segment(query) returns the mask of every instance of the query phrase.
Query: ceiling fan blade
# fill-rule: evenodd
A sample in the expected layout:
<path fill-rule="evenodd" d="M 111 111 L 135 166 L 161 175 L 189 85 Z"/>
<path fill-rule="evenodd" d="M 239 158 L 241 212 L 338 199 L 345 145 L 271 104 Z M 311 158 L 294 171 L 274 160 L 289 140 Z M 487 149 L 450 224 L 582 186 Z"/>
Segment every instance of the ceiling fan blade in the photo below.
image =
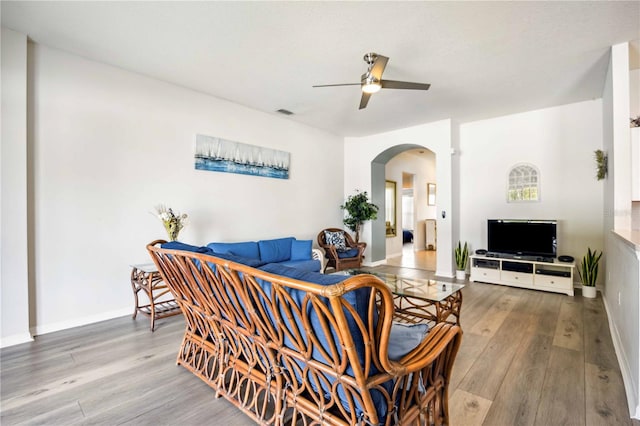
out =
<path fill-rule="evenodd" d="M 382 74 L 386 66 L 389 59 L 389 58 L 381 55 L 377 55 L 377 57 L 371 69 L 370 73 L 375 79 L 380 80 L 382 76 Z"/>
<path fill-rule="evenodd" d="M 349 86 L 356 85 L 360 86 L 362 84 L 360 83 L 346 83 L 342 84 L 333 84 L 319 85 L 315 85 L 311 87 L 327 87 L 344 86 Z"/>
<path fill-rule="evenodd" d="M 430 88 L 430 84 L 422 83 L 407 82 L 403 81 L 385 80 L 380 81 L 382 88 L 391 89 L 399 89 L 422 90 L 427 90 Z"/>
<path fill-rule="evenodd" d="M 366 108 L 366 107 L 371 96 L 371 93 L 368 93 L 362 92 L 362 95 L 359 108 L 360 110 Z"/>

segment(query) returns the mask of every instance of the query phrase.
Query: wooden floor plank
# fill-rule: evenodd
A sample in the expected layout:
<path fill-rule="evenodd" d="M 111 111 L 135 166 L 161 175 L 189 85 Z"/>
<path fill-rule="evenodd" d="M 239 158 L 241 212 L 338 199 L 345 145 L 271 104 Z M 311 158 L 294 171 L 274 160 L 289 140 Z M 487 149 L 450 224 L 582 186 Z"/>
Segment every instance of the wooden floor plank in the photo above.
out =
<path fill-rule="evenodd" d="M 485 420 L 487 425 L 509 425 L 518 426 L 533 425 L 549 359 L 552 337 L 547 335 L 539 334 L 527 334 L 523 340 L 488 413 Z"/>
<path fill-rule="evenodd" d="M 550 351 L 550 357 L 540 398 L 540 403 L 537 410 L 534 424 L 538 426 L 561 425 L 571 426 L 576 425 L 585 425 L 585 399 L 584 356 L 582 352 L 552 345 Z"/>
<path fill-rule="evenodd" d="M 490 400 L 494 399 L 502 383 L 504 377 L 522 340 L 523 336 L 521 332 L 522 328 L 517 321 L 512 321 L 506 320 L 501 326 L 496 333 L 490 340 L 488 344 L 459 385 L 459 389 L 484 398 Z"/>
<path fill-rule="evenodd" d="M 491 401 L 464 391 L 459 389 L 453 393 L 450 402 L 450 425 L 478 426 L 483 425 L 486 414 L 491 405 Z"/>
<path fill-rule="evenodd" d="M 553 342 L 553 345 L 578 351 L 584 350 L 583 329 L 583 310 L 582 299 L 573 297 L 562 301 Z"/>
<path fill-rule="evenodd" d="M 604 306 L 601 299 L 585 300 L 584 301 L 584 345 L 585 361 L 603 368 L 612 369 L 618 369 L 618 363 L 609 329 L 609 326 Z"/>
<path fill-rule="evenodd" d="M 586 425 L 591 426 L 607 425 L 630 426 L 631 422 L 629 416 L 625 411 L 627 407 L 622 378 L 619 372 L 613 369 L 604 368 L 590 363 L 585 363 L 585 391 Z"/>
<path fill-rule="evenodd" d="M 487 337 L 492 337 L 502 325 L 504 321 L 512 310 L 515 304 L 520 300 L 520 296 L 505 294 L 498 299 L 496 303 L 489 308 L 480 320 L 476 322 L 470 327 L 469 332 L 473 334 L 476 334 Z"/>
<path fill-rule="evenodd" d="M 530 291 L 534 296 L 531 300 L 531 304 L 528 309 L 531 315 L 526 332 L 533 334 L 545 334 L 553 336 L 555 332 L 560 310 L 560 306 L 563 301 L 566 301 L 568 296 L 561 294 L 550 293 L 539 291 Z"/>
<path fill-rule="evenodd" d="M 452 389 L 456 389 L 467 374 L 469 370 L 476 362 L 481 353 L 484 351 L 490 340 L 489 337 L 482 336 L 469 333 L 465 333 L 463 336 L 461 345 L 453 367 L 452 377 L 450 385 Z"/>

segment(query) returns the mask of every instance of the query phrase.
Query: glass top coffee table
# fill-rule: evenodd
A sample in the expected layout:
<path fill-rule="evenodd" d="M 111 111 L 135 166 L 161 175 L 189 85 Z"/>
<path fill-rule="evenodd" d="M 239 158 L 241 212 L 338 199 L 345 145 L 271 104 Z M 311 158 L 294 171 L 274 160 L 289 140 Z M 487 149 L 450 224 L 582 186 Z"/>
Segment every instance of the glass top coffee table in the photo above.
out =
<path fill-rule="evenodd" d="M 460 311 L 462 303 L 462 289 L 465 285 L 429 279 L 411 278 L 395 274 L 359 269 L 348 269 L 334 273 L 352 276 L 364 274 L 369 274 L 380 278 L 390 289 L 394 295 L 395 311 L 395 318 L 409 323 L 428 322 L 445 322 L 460 325 Z"/>

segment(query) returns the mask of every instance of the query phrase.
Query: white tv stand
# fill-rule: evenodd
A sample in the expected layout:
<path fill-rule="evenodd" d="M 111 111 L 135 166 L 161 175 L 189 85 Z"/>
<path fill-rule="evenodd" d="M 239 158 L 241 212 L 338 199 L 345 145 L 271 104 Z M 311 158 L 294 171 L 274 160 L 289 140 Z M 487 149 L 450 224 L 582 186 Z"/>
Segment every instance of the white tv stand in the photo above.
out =
<path fill-rule="evenodd" d="M 563 293 L 574 297 L 573 279 L 575 263 L 571 262 L 547 261 L 531 260 L 474 255 L 471 258 L 471 270 L 470 281 L 475 282 L 477 281 L 552 292 Z"/>

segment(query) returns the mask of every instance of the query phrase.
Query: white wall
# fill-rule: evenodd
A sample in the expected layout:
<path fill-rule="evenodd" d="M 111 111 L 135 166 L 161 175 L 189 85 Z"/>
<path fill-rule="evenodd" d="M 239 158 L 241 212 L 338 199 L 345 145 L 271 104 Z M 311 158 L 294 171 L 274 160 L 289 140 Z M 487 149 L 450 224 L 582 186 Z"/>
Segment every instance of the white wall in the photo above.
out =
<path fill-rule="evenodd" d="M 640 250 L 628 241 L 611 231 L 606 239 L 607 263 L 607 277 L 605 290 L 603 297 L 610 325 L 611 336 L 615 347 L 619 365 L 624 381 L 630 413 L 633 418 L 640 418 L 640 397 L 639 393 L 640 373 L 640 347 L 639 343 L 640 317 L 638 308 L 640 297 Z"/>
<path fill-rule="evenodd" d="M 428 218 L 435 219 L 435 206 L 427 206 L 427 182 L 435 182 L 436 177 L 435 162 L 435 156 L 430 150 L 425 150 L 426 152 L 420 156 L 404 152 L 392 158 L 385 166 L 386 178 L 397 182 L 397 208 L 398 228 L 397 236 L 386 238 L 386 258 L 402 255 L 402 217 L 403 213 L 402 206 L 402 173 L 409 173 L 414 175 L 414 209 L 415 213 L 414 236 L 415 247 L 423 250 L 425 246 L 425 237 L 424 220 Z"/>
<path fill-rule="evenodd" d="M 604 195 L 604 226 L 607 250 L 606 257 L 606 280 L 603 293 L 603 298 L 610 322 L 611 333 L 624 381 L 630 413 L 635 418 L 640 418 L 640 276 L 640 251 L 635 247 L 635 253 L 631 244 L 612 230 L 625 231 L 621 234 L 628 234 L 631 224 L 631 202 L 630 135 L 628 119 L 630 109 L 629 86 L 629 52 L 627 42 L 612 46 L 610 61 L 603 92 L 603 143 L 606 151 L 611 152 L 609 166 L 610 172 Z"/>
<path fill-rule="evenodd" d="M 470 243 L 472 250 L 487 247 L 487 219 L 554 219 L 558 221 L 558 253 L 571 255 L 578 259 L 582 257 L 587 248 L 602 250 L 604 245 L 602 228 L 603 216 L 603 181 L 596 181 L 594 151 L 602 148 L 602 105 L 600 100 L 595 100 L 463 124 L 460 129 L 461 147 L 460 157 L 460 239 Z M 540 170 L 540 202 L 524 203 L 507 203 L 507 179 L 510 168 L 517 163 L 531 163 Z"/>
<path fill-rule="evenodd" d="M 209 96 L 39 45 L 30 45 L 29 58 L 33 89 L 29 99 L 33 106 L 32 126 L 34 162 L 35 254 L 36 310 L 34 320 L 37 334 L 131 313 L 132 297 L 129 282 L 129 264 L 150 261 L 144 245 L 157 238 L 166 238 L 162 224 L 150 214 L 159 202 L 189 214 L 190 222 L 180 235 L 180 241 L 197 244 L 213 241 L 237 241 L 289 236 L 314 240 L 320 230 L 341 221 L 342 213 L 339 207 L 343 200 L 343 177 L 342 138 L 295 123 L 285 118 L 260 112 Z M 290 179 L 284 180 L 195 170 L 193 156 L 195 137 L 199 133 L 291 152 Z"/>
<path fill-rule="evenodd" d="M 1 38 L 2 136 L 0 163 L 1 176 L 0 243 L 0 347 L 32 340 L 29 330 L 28 236 L 27 231 L 27 81 L 26 77 L 27 63 L 27 37 L 2 27 Z"/>
<path fill-rule="evenodd" d="M 628 42 L 612 46 L 611 53 L 611 61 L 617 64 L 613 69 L 612 87 L 614 99 L 612 107 L 613 151 L 611 157 L 612 177 L 614 181 L 614 229 L 631 229 L 631 151 L 629 126 L 630 108 L 629 53 Z"/>
<path fill-rule="evenodd" d="M 629 82 L 630 104 L 630 117 L 634 118 L 640 116 L 640 69 L 636 69 L 629 72 Z"/>
<path fill-rule="evenodd" d="M 381 153 L 392 147 L 405 144 L 413 144 L 422 146 L 434 152 L 436 156 L 436 181 L 438 193 L 437 218 L 438 240 L 438 251 L 436 275 L 450 277 L 454 275 L 452 244 L 452 217 L 458 212 L 452 212 L 452 172 L 451 149 L 451 120 L 443 120 L 436 122 L 364 137 L 353 137 L 345 138 L 344 161 L 350 166 L 345 168 L 344 180 L 344 194 L 351 194 L 356 189 L 371 191 L 371 162 Z M 364 231 L 361 240 L 371 242 L 371 223 L 367 222 L 364 227 Z M 441 217 L 444 210 L 446 218 Z M 441 255 L 445 253 L 450 253 L 450 255 Z"/>

